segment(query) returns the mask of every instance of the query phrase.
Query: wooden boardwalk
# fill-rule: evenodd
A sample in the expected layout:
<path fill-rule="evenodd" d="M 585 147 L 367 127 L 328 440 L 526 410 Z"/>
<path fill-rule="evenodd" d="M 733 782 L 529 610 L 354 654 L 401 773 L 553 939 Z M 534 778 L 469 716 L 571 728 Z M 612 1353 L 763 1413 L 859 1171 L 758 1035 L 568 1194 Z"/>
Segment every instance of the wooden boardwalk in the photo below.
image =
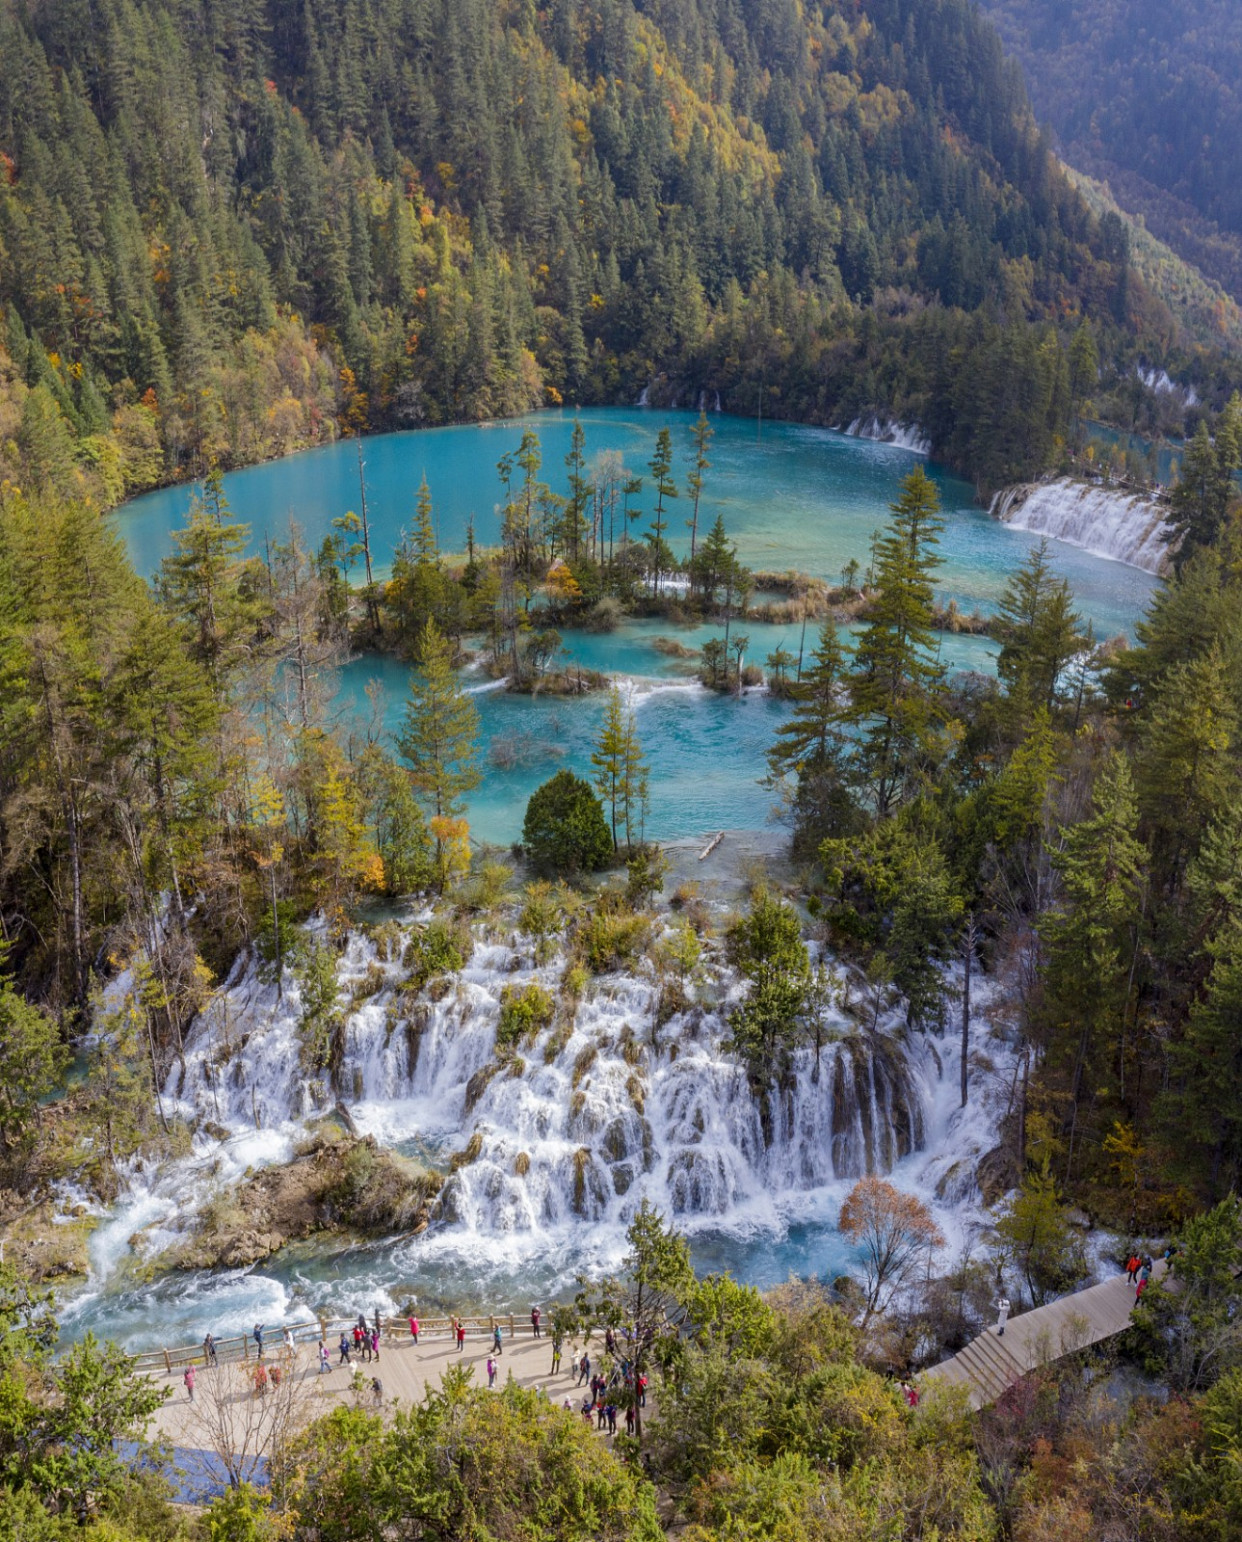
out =
<path fill-rule="evenodd" d="M 1010 1318 L 1002 1337 L 992 1325 L 956 1355 L 922 1374 L 921 1381 L 934 1380 L 967 1388 L 971 1408 L 977 1410 L 997 1400 L 1026 1374 L 1049 1362 L 1123 1332 L 1130 1324 L 1136 1290 L 1124 1273 L 1102 1283 L 1068 1295 L 1039 1308 Z M 1153 1279 L 1161 1279 L 1168 1265 L 1161 1259 L 1154 1264 Z"/>

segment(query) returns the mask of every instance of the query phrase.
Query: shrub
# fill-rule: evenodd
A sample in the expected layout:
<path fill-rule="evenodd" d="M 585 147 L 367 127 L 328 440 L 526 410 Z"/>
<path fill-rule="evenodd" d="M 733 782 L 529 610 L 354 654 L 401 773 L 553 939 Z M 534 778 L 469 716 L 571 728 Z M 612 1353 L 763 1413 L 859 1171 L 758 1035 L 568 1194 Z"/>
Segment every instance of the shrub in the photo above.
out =
<path fill-rule="evenodd" d="M 612 856 L 613 845 L 601 802 L 587 782 L 567 770 L 562 770 L 536 791 L 528 802 L 523 829 L 523 842 L 528 859 L 537 871 L 559 875 L 595 871 L 605 866 Z"/>
<path fill-rule="evenodd" d="M 496 1035 L 497 1053 L 508 1054 L 550 1025 L 554 1017 L 555 1005 L 552 996 L 540 985 L 533 983 L 525 987 L 506 986 L 502 991 L 501 1006 Z"/>
<path fill-rule="evenodd" d="M 578 933 L 578 942 L 590 970 L 596 974 L 626 967 L 634 963 L 642 951 L 650 931 L 649 919 L 628 910 L 601 904 L 587 918 Z"/>
<path fill-rule="evenodd" d="M 410 986 L 418 990 L 435 976 L 457 972 L 463 968 L 472 951 L 470 932 L 465 926 L 455 926 L 436 918 L 412 936 L 406 950 L 405 965 L 410 972 Z"/>

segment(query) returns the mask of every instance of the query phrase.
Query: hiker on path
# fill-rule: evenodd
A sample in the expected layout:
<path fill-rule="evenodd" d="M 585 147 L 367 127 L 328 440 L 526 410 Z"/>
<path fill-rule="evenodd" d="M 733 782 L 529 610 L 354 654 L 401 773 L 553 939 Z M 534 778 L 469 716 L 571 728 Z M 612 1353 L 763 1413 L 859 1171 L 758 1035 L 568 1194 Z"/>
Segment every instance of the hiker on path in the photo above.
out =
<path fill-rule="evenodd" d="M 350 1357 L 350 1346 L 348 1337 L 346 1333 L 342 1330 L 339 1343 L 339 1356 L 338 1365 L 349 1365 L 352 1363 Z"/>
<path fill-rule="evenodd" d="M 463 1321 L 458 1320 L 456 1326 L 456 1334 L 458 1350 L 459 1353 L 464 1353 L 464 1346 L 466 1335 L 466 1329 Z"/>
<path fill-rule="evenodd" d="M 409 1329 L 414 1345 L 417 1346 L 419 1338 L 419 1322 L 417 1316 L 412 1315 L 409 1319 Z"/>
<path fill-rule="evenodd" d="M 252 1336 L 258 1348 L 258 1357 L 261 1361 L 264 1357 L 263 1324 L 255 1322 Z"/>
<path fill-rule="evenodd" d="M 559 1373 L 561 1365 L 562 1349 L 562 1341 L 560 1337 L 554 1337 L 552 1347 L 551 1375 L 555 1375 Z"/>
<path fill-rule="evenodd" d="M 319 1367 L 320 1374 L 330 1371 L 330 1356 L 323 1339 L 321 1338 L 318 1345 Z"/>
<path fill-rule="evenodd" d="M 493 1353 L 499 1355 L 503 1352 L 501 1328 L 498 1322 L 493 1329 Z"/>
<path fill-rule="evenodd" d="M 488 1378 L 488 1388 L 494 1388 L 497 1369 L 496 1363 L 494 1358 L 489 1356 L 486 1363 L 486 1367 Z"/>
<path fill-rule="evenodd" d="M 183 1378 L 189 1401 L 194 1402 L 194 1392 L 196 1372 L 192 1364 L 187 1366 Z"/>
<path fill-rule="evenodd" d="M 383 1399 L 383 1387 L 382 1382 L 379 1377 L 373 1377 L 371 1381 L 371 1389 L 373 1394 L 374 1400 L 377 1405 L 382 1405 Z"/>
<path fill-rule="evenodd" d="M 1010 1303 L 1007 1297 L 1001 1296 L 997 1303 L 998 1316 L 997 1333 L 999 1337 L 1004 1335 L 1006 1323 L 1010 1312 Z"/>
<path fill-rule="evenodd" d="M 587 1381 L 590 1376 L 591 1370 L 591 1362 L 588 1353 L 584 1352 L 578 1365 L 579 1373 L 578 1386 L 582 1386 Z"/>
<path fill-rule="evenodd" d="M 532 1307 L 530 1314 L 533 1332 L 533 1336 L 537 1339 L 541 1337 L 541 1327 L 540 1329 L 541 1315 L 540 1309 L 537 1305 Z"/>
<path fill-rule="evenodd" d="M 203 1343 L 205 1365 L 217 1366 L 218 1360 L 215 1342 L 212 1334 L 208 1332 L 205 1336 Z"/>

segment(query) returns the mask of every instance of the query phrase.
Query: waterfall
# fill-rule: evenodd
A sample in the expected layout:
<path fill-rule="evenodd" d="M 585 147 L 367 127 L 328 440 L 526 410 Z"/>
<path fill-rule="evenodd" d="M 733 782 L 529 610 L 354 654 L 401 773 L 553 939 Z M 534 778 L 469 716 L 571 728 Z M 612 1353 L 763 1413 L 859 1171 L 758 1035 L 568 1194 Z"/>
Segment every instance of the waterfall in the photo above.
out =
<path fill-rule="evenodd" d="M 727 1013 L 740 985 L 723 964 L 708 973 L 697 1000 L 680 1000 L 670 1016 L 660 982 L 648 971 L 597 978 L 574 1007 L 561 1001 L 555 1022 L 515 1051 L 497 1052 L 496 1035 L 503 989 L 540 985 L 556 999 L 566 958 L 539 964 L 522 950 L 522 940 L 476 939 L 473 955 L 460 973 L 416 993 L 403 987 L 403 969 L 362 933 L 354 933 L 338 963 L 342 1000 L 350 1003 L 336 1082 L 303 1066 L 297 1027 L 301 1005 L 296 982 L 287 983 L 283 1002 L 250 971 L 232 985 L 190 1031 L 184 1069 L 173 1073 L 165 1092 L 182 1116 L 199 1127 L 240 1132 L 279 1127 L 328 1111 L 340 1095 L 360 1129 L 389 1144 L 418 1139 L 443 1160 L 470 1144 L 475 1156 L 446 1178 L 434 1222 L 484 1235 L 538 1233 L 577 1221 L 623 1224 L 643 1196 L 678 1218 L 724 1221 L 783 1196 L 890 1169 L 901 1159 L 923 1147 L 938 1066 L 926 1042 L 893 1033 L 863 1034 L 840 1014 L 829 1014 L 821 1051 L 799 1048 L 788 1083 L 756 1096 L 739 1062 L 726 1050 Z"/>
<path fill-rule="evenodd" d="M 847 436 L 877 441 L 921 455 L 930 455 L 931 444 L 918 425 L 907 425 L 892 419 L 873 416 L 866 419 L 856 418 L 843 431 Z"/>
<path fill-rule="evenodd" d="M 994 497 L 990 513 L 1013 528 L 1051 537 L 1101 557 L 1114 559 L 1156 575 L 1167 570 L 1170 533 L 1166 524 L 1167 510 L 1149 497 L 1063 478 L 1043 483 L 1021 485 L 1003 490 Z"/>
<path fill-rule="evenodd" d="M 636 402 L 636 406 L 645 408 L 649 406 L 649 386 L 644 386 L 639 395 Z"/>

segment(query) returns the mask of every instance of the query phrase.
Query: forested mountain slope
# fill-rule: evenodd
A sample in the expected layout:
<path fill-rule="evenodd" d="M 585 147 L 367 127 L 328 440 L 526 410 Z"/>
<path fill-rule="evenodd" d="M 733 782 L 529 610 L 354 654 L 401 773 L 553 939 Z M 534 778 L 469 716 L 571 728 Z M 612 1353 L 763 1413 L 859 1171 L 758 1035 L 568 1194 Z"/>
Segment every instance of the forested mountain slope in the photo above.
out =
<path fill-rule="evenodd" d="M 1024 67 L 1039 117 L 1056 131 L 1072 164 L 1108 181 L 1125 208 L 1144 215 L 1151 229 L 1209 276 L 1242 298 L 1242 194 L 1237 173 L 1242 151 L 1242 11 L 1229 0 L 982 0 L 982 5 Z"/>
<path fill-rule="evenodd" d="M 725 407 L 830 421 L 875 409 L 921 418 L 940 452 L 989 484 L 1039 467 L 1068 422 L 1073 384 L 1066 360 L 1071 332 L 1087 317 L 1106 359 L 1168 318 L 1131 276 L 1120 223 L 1093 217 L 1050 158 L 994 31 L 965 0 L 688 0 L 556 0 L 548 6 L 433 0 L 0 0 L 0 295 L 10 367 L 0 374 L 0 432 L 9 476 L 116 498 L 165 478 L 265 457 L 337 432 L 490 416 L 546 403 L 720 394 Z"/>

